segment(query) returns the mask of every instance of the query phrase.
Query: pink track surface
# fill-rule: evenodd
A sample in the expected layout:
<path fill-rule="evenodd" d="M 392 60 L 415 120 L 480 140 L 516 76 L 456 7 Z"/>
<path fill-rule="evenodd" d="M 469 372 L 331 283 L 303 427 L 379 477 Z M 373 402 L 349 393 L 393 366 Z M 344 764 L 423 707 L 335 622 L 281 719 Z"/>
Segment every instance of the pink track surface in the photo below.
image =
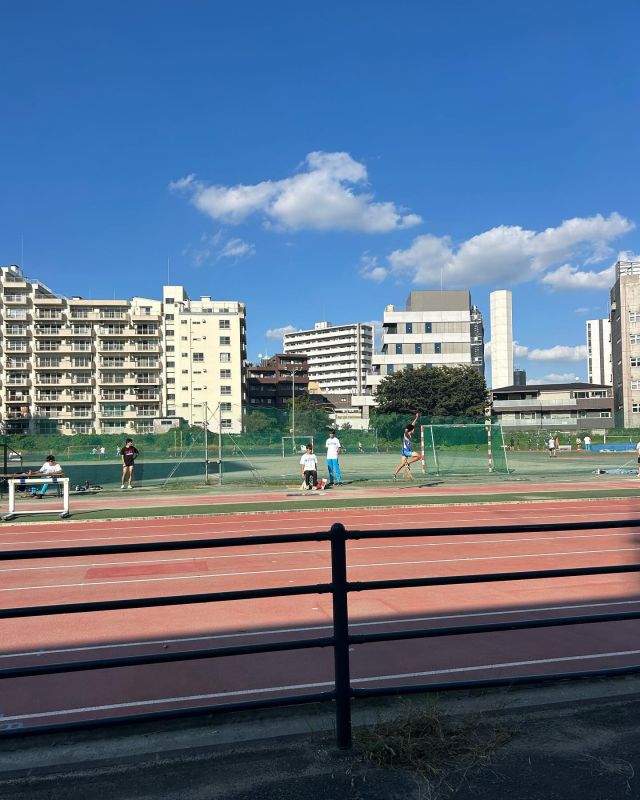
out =
<path fill-rule="evenodd" d="M 0 685 L 3 725 L 40 725 L 330 690 L 333 657 L 329 649 L 239 657 L 4 681 Z M 330 635 L 331 596 L 308 595 L 297 597 L 0 621 L 0 668 L 25 665 Z M 0 608 L 322 583 L 330 580 L 329 549 L 325 542 L 18 562 L 0 562 Z M 640 500 L 633 499 L 443 507 L 425 507 L 322 511 L 311 508 L 258 515 L 217 515 L 190 518 L 3 525 L 0 550 L 26 548 L 200 539 L 270 532 L 290 533 L 324 531 L 336 520 L 353 530 L 609 520 L 640 518 Z M 351 654 L 354 685 L 367 687 L 574 671 L 640 663 L 639 621 L 623 622 L 357 646 Z M 633 528 L 574 532 L 472 535 L 352 541 L 348 547 L 349 579 L 364 580 L 438 576 L 638 563 L 638 531 Z M 439 626 L 639 609 L 639 574 L 624 575 L 353 593 L 349 601 L 353 632 Z M 150 498 L 127 497 L 127 505 Z M 399 489 L 400 497 L 420 489 Z"/>

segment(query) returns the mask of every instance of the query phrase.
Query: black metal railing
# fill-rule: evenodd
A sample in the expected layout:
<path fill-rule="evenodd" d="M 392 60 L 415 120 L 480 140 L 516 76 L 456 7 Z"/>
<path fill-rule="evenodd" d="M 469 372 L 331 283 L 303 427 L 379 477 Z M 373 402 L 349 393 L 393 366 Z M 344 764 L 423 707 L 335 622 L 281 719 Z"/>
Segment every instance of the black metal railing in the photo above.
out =
<path fill-rule="evenodd" d="M 329 583 L 131 599 L 45 605 L 0 609 L 0 620 L 57 615 L 297 596 L 313 594 L 331 594 L 333 603 L 333 633 L 329 636 L 246 645 L 15 667 L 0 669 L 0 681 L 10 679 L 226 657 L 330 647 L 334 653 L 334 685 L 332 691 L 191 708 L 186 708 L 53 725 L 41 725 L 18 729 L 0 719 L 0 732 L 5 735 L 22 735 L 56 730 L 209 714 L 218 711 L 242 710 L 327 701 L 335 702 L 337 746 L 342 749 L 351 747 L 351 701 L 355 698 L 395 694 L 540 682 L 568 678 L 623 674 L 640 671 L 640 664 L 583 671 L 375 688 L 354 688 L 350 676 L 350 646 L 371 643 L 533 629 L 640 619 L 640 611 L 582 615 L 360 634 L 349 633 L 348 597 L 351 592 L 534 580 L 601 575 L 619 575 L 640 572 L 640 564 L 589 567 L 388 580 L 349 581 L 347 575 L 347 540 L 532 533 L 612 529 L 639 529 L 640 519 L 604 522 L 358 531 L 348 531 L 338 522 L 327 532 L 231 537 L 174 542 L 0 551 L 0 561 L 34 560 L 67 557 L 195 550 L 297 543 L 328 542 L 331 550 L 331 579 Z"/>

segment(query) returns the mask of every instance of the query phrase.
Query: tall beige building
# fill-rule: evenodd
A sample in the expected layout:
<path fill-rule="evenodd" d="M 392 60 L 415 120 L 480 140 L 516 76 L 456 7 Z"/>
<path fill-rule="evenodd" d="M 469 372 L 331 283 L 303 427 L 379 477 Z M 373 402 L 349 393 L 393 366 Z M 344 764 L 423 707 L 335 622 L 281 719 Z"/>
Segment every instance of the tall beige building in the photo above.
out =
<path fill-rule="evenodd" d="M 241 303 L 212 301 L 208 296 L 191 302 L 183 287 L 165 287 L 162 301 L 136 297 L 131 300 L 91 300 L 57 295 L 40 281 L 25 277 L 17 266 L 0 267 L 0 422 L 5 433 L 144 433 L 156 430 L 160 420 L 178 416 L 198 425 L 203 423 L 205 402 L 209 411 L 209 428 L 233 431 L 241 430 L 246 352 L 245 306 Z"/>
<path fill-rule="evenodd" d="M 613 392 L 614 390 L 614 410 L 616 427 L 640 427 L 640 261 L 618 261 L 615 266 L 616 281 L 610 292 L 610 310 Z"/>

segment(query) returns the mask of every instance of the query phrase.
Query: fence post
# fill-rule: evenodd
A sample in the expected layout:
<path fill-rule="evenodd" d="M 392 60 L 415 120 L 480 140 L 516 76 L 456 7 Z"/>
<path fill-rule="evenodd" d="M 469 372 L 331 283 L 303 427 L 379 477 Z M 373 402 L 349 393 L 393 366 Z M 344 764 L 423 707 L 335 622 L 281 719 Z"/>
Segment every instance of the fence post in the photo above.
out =
<path fill-rule="evenodd" d="M 336 701 L 336 740 L 339 749 L 350 749 L 352 744 L 351 721 L 351 696 L 349 650 L 348 607 L 346 552 L 346 531 L 342 523 L 334 523 L 330 529 L 331 541 L 333 619 L 334 651 L 334 666 Z"/>

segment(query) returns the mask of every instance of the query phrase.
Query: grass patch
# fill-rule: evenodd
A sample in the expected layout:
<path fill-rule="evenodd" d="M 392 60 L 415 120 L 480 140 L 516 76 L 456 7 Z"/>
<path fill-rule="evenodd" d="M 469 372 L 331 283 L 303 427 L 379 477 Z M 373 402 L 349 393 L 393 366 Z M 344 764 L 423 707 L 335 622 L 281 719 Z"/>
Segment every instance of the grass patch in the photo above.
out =
<path fill-rule="evenodd" d="M 357 731 L 355 739 L 356 755 L 365 762 L 378 768 L 407 771 L 414 775 L 420 787 L 422 796 L 431 800 L 452 794 L 468 783 L 471 776 L 480 769 L 488 767 L 495 752 L 512 738 L 512 733 L 505 728 L 490 724 L 479 718 L 467 718 L 457 723 L 446 719 L 436 706 L 425 709 L 404 714 L 393 719 Z"/>

